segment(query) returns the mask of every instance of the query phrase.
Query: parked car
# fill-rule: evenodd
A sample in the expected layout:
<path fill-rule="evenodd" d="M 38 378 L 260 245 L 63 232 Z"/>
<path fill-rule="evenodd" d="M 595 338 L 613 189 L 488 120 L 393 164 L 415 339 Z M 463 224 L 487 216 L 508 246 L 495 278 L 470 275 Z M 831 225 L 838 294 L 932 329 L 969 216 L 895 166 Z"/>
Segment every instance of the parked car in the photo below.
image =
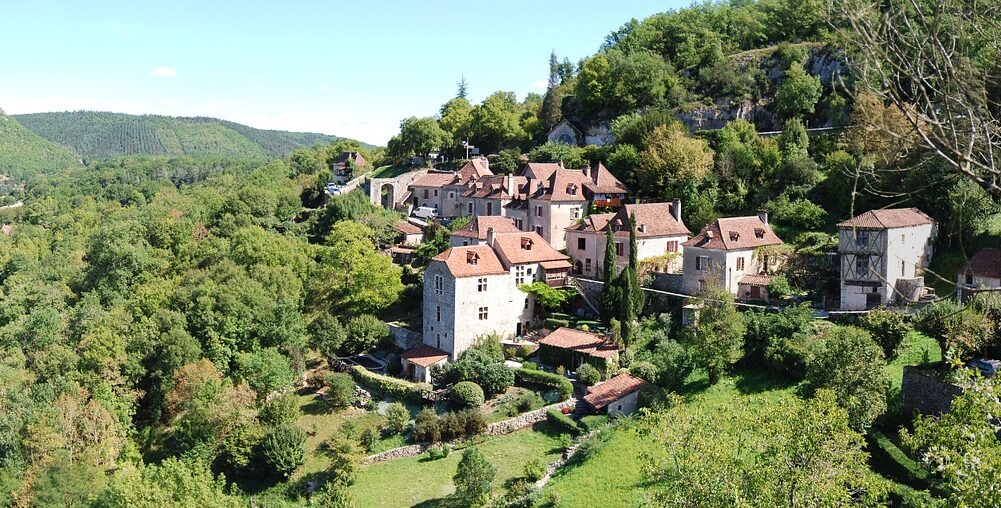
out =
<path fill-rule="evenodd" d="M 414 216 L 424 219 L 429 219 L 437 217 L 437 211 L 435 208 L 422 206 L 416 208 L 413 213 Z"/>
<path fill-rule="evenodd" d="M 982 359 L 977 359 L 967 362 L 966 366 L 970 368 L 975 368 L 979 370 L 984 377 L 992 377 L 997 374 L 1000 369 L 1001 371 L 1001 360 Z"/>
<path fill-rule="evenodd" d="M 326 187 L 326 192 L 332 196 L 340 195 L 343 191 L 342 187 L 336 184 L 332 183 L 328 183 Z"/>

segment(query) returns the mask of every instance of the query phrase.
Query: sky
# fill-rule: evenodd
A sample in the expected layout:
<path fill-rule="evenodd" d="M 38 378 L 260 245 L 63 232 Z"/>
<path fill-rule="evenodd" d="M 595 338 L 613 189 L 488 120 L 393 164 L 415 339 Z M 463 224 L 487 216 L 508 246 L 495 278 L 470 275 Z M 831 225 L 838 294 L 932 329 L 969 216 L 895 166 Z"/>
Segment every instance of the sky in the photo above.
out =
<path fill-rule="evenodd" d="M 443 0 L 263 1 L 184 0 L 167 2 L 112 1 L 0 0 L 0 107 L 9 114 L 57 111 L 90 110 L 143 114 L 216 117 L 262 128 L 326 133 L 383 145 L 397 131 L 401 118 L 432 115 L 456 92 L 456 83 L 465 75 L 471 101 L 478 102 L 496 90 L 515 91 L 521 99 L 529 92 L 544 92 L 550 51 L 575 62 L 597 51 L 605 36 L 628 21 L 689 4 L 687 0 L 642 0 L 553 2 L 544 0 L 511 0 L 488 2 Z"/>

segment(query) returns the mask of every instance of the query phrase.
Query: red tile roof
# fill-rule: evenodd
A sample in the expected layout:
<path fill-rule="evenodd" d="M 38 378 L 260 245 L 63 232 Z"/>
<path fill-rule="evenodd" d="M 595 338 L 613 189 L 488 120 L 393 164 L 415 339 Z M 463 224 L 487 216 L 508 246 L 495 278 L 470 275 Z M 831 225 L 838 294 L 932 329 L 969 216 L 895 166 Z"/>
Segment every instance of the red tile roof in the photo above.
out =
<path fill-rule="evenodd" d="M 589 215 L 576 224 L 567 228 L 567 230 L 573 231 L 590 232 L 600 232 L 605 230 L 608 224 L 617 214 L 613 212 L 614 213 L 593 214 Z"/>
<path fill-rule="evenodd" d="M 529 162 L 523 176 L 540 180 L 548 180 L 555 170 L 563 169 L 562 163 L 547 163 Z"/>
<path fill-rule="evenodd" d="M 415 234 L 422 234 L 423 230 L 419 227 L 413 224 L 408 221 L 397 221 L 394 225 L 397 230 L 402 233 L 408 235 Z"/>
<path fill-rule="evenodd" d="M 606 407 L 610 404 L 642 388 L 648 384 L 646 381 L 632 376 L 627 373 L 623 373 L 609 380 L 592 387 L 589 393 L 582 399 L 595 409 L 599 410 Z"/>
<path fill-rule="evenodd" d="M 916 208 L 902 208 L 900 209 L 892 209 L 872 210 L 837 224 L 838 228 L 890 229 L 895 228 L 908 227 L 936 223 L 932 218 Z"/>
<path fill-rule="evenodd" d="M 772 277 L 768 275 L 746 275 L 738 281 L 739 285 L 761 286 L 764 287 L 771 283 Z"/>
<path fill-rule="evenodd" d="M 447 172 L 430 172 L 419 178 L 410 185 L 413 187 L 442 187 L 448 185 L 457 179 L 455 173 Z"/>
<path fill-rule="evenodd" d="M 514 224 L 513 220 L 509 218 L 501 216 L 476 216 L 467 224 L 461 228 L 451 233 L 451 236 L 455 236 L 467 238 L 476 238 L 480 240 L 485 240 L 487 236 L 487 232 L 488 228 L 493 228 L 495 234 L 506 233 L 515 233 L 520 231 Z"/>
<path fill-rule="evenodd" d="M 454 277 L 465 277 L 504 274 L 508 273 L 491 247 L 486 245 L 452 247 L 435 256 L 432 260 L 444 263 Z"/>
<path fill-rule="evenodd" d="M 675 218 L 672 211 L 674 205 L 670 203 L 645 203 L 624 205 L 617 213 L 598 214 L 587 217 L 580 224 L 568 228 L 569 230 L 595 233 L 604 232 L 610 224 L 615 236 L 628 236 L 630 230 L 629 219 L 631 214 L 636 214 L 637 238 L 648 238 L 670 236 L 686 236 L 691 235 L 689 229 Z"/>
<path fill-rule="evenodd" d="M 471 159 L 461 168 L 455 173 L 459 184 L 464 184 L 472 180 L 476 180 L 486 176 L 493 175 L 492 171 L 479 159 Z"/>
<path fill-rule="evenodd" d="M 449 354 L 434 347 L 425 344 L 421 344 L 403 353 L 401 357 L 411 362 L 426 368 L 434 364 L 447 359 Z"/>
<path fill-rule="evenodd" d="M 961 274 L 969 274 L 977 276 L 995 278 L 1001 278 L 1001 249 L 987 248 L 979 251 L 958 273 Z"/>
<path fill-rule="evenodd" d="M 709 225 L 700 233 L 684 243 L 684 247 L 696 247 L 719 250 L 741 250 L 752 249 L 763 246 L 783 244 L 782 240 L 774 233 L 769 225 L 764 222 L 757 216 L 721 218 Z"/>
<path fill-rule="evenodd" d="M 601 335 L 593 333 L 566 327 L 561 327 L 537 342 L 540 344 L 563 349 L 568 349 L 595 356 L 606 358 L 617 352 L 618 348 L 613 344 L 608 343 L 605 337 Z"/>
<path fill-rule="evenodd" d="M 537 233 L 518 232 L 514 233 L 495 234 L 494 241 L 494 247 L 505 266 L 527 263 L 538 263 L 546 261 L 566 260 L 570 257 L 557 251 L 551 246 Z"/>

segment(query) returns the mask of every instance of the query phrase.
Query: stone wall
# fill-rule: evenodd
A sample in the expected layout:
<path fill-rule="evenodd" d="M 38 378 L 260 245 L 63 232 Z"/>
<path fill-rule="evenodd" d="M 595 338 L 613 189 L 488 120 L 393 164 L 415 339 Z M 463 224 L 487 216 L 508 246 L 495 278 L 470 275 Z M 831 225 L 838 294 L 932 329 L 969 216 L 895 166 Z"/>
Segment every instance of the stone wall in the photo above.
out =
<path fill-rule="evenodd" d="M 945 413 L 950 409 L 953 399 L 962 393 L 962 388 L 935 377 L 934 373 L 927 372 L 917 367 L 905 366 L 903 371 L 902 390 L 902 398 L 905 409 L 909 412 L 916 411 L 921 414 L 934 415 Z"/>
<path fill-rule="evenodd" d="M 416 444 L 397 448 L 389 450 L 366 457 L 365 463 L 370 464 L 411 457 L 419 455 L 428 449 L 430 445 L 426 444 Z"/>
<path fill-rule="evenodd" d="M 653 282 L 653 288 L 662 291 L 684 294 L 683 290 L 684 288 L 683 284 L 684 278 L 683 273 L 658 273 Z"/>
<path fill-rule="evenodd" d="M 419 332 L 406 328 L 396 323 L 388 323 L 389 331 L 394 343 L 402 349 L 407 350 L 417 346 L 422 343 L 422 337 Z"/>

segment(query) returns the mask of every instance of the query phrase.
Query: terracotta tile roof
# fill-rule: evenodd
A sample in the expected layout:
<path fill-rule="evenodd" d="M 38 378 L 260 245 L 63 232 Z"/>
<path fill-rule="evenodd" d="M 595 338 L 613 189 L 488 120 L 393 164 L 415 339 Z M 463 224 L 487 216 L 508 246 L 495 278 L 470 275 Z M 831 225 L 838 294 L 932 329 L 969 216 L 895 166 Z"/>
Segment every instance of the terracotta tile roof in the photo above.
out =
<path fill-rule="evenodd" d="M 487 236 L 487 232 L 488 228 L 493 228 L 495 234 L 506 233 L 515 233 L 520 231 L 515 225 L 512 219 L 501 216 L 476 216 L 467 224 L 461 228 L 451 233 L 451 236 L 470 238 L 476 238 L 480 240 L 485 240 Z"/>
<path fill-rule="evenodd" d="M 492 171 L 479 159 L 471 159 L 462 167 L 456 172 L 456 179 L 460 184 L 464 184 L 472 180 L 476 180 L 486 176 L 493 175 Z"/>
<path fill-rule="evenodd" d="M 567 229 L 571 230 L 597 233 L 605 231 L 610 224 L 616 236 L 629 236 L 630 227 L 629 220 L 631 213 L 636 216 L 638 238 L 648 238 L 668 236 L 689 236 L 690 232 L 683 222 L 676 220 L 672 212 L 673 203 L 646 203 L 625 205 L 616 213 L 590 215 L 579 224 Z"/>
<path fill-rule="evenodd" d="M 774 233 L 769 225 L 765 223 L 757 216 L 742 217 L 721 218 L 709 225 L 700 233 L 684 243 L 684 247 L 696 247 L 720 250 L 745 250 L 770 245 L 778 245 L 784 242 Z"/>
<path fill-rule="evenodd" d="M 624 193 L 628 193 L 628 190 L 623 183 L 616 178 L 599 162 L 596 167 L 591 169 L 591 180 L 593 183 L 586 184 L 592 193 L 609 193 L 613 194 Z"/>
<path fill-rule="evenodd" d="M 548 179 L 546 186 L 536 198 L 537 199 L 552 201 L 587 201 L 584 192 L 585 188 L 584 184 L 587 179 L 580 170 L 562 169 L 562 168 L 554 171 Z"/>
<path fill-rule="evenodd" d="M 609 222 L 617 215 L 613 211 L 612 213 L 594 214 L 589 215 L 576 224 L 566 229 L 572 231 L 591 232 L 595 233 L 604 231 Z"/>
<path fill-rule="evenodd" d="M 463 277 L 506 274 L 508 273 L 491 247 L 484 245 L 452 247 L 435 256 L 432 260 L 444 263 L 454 277 Z"/>
<path fill-rule="evenodd" d="M 510 177 L 510 181 L 507 176 L 487 176 L 470 183 L 467 189 L 461 194 L 466 197 L 481 198 L 511 199 L 520 193 L 520 189 L 527 183 L 527 178 L 523 177 Z"/>
<path fill-rule="evenodd" d="M 642 388 L 648 384 L 646 381 L 632 376 L 627 373 L 623 373 L 609 380 L 592 387 L 589 393 L 582 399 L 595 409 L 599 410 L 606 407 L 613 402 Z"/>
<path fill-rule="evenodd" d="M 494 247 L 498 255 L 504 262 L 506 266 L 527 263 L 538 263 L 546 261 L 569 260 L 568 256 L 560 253 L 552 247 L 537 233 L 518 232 L 514 233 L 495 234 Z"/>
<path fill-rule="evenodd" d="M 411 183 L 410 187 L 443 187 L 453 182 L 456 178 L 456 174 L 449 172 L 430 172 Z"/>
<path fill-rule="evenodd" d="M 558 260 L 556 261 L 544 261 L 540 263 L 541 267 L 547 270 L 561 269 L 562 268 L 569 269 L 572 267 L 571 263 L 567 260 Z"/>
<path fill-rule="evenodd" d="M 766 286 L 772 281 L 772 277 L 767 275 L 746 275 L 738 281 L 738 285 Z"/>
<path fill-rule="evenodd" d="M 399 221 L 394 224 L 395 229 L 400 232 L 407 235 L 416 234 L 422 234 L 423 230 L 419 227 L 408 221 Z"/>
<path fill-rule="evenodd" d="M 331 165 L 336 168 L 342 168 L 346 166 L 347 161 L 352 160 L 357 166 L 363 166 L 368 164 L 367 160 L 363 157 L 361 153 L 357 152 L 345 151 L 340 154 Z"/>
<path fill-rule="evenodd" d="M 531 162 L 527 164 L 527 166 L 523 176 L 544 181 L 548 180 L 555 170 L 564 169 L 561 163 L 547 163 Z"/>
<path fill-rule="evenodd" d="M 594 351 L 589 352 L 590 356 L 601 358 L 610 358 L 618 354 L 619 350 L 618 347 L 613 344 L 606 344 L 598 346 Z"/>
<path fill-rule="evenodd" d="M 555 330 L 542 339 L 537 343 L 564 349 L 585 350 L 594 349 L 606 342 L 603 336 L 593 333 L 566 327 L 562 327 Z"/>
<path fill-rule="evenodd" d="M 587 167 L 583 169 L 567 169 L 557 164 L 553 164 L 537 168 L 531 165 L 524 175 L 533 177 L 546 183 L 544 188 L 528 189 L 536 199 L 556 201 L 585 201 L 594 193 L 615 194 L 627 194 L 629 190 L 600 163 L 593 167 Z"/>
<path fill-rule="evenodd" d="M 958 273 L 961 274 L 969 274 L 977 276 L 995 278 L 1001 278 L 1001 249 L 987 248 L 979 251 Z"/>
<path fill-rule="evenodd" d="M 885 229 L 916 226 L 936 223 L 932 218 L 916 208 L 902 208 L 900 209 L 892 209 L 872 210 L 837 224 L 838 228 L 850 228 Z"/>
<path fill-rule="evenodd" d="M 447 359 L 449 355 L 445 352 L 429 345 L 421 344 L 403 353 L 401 357 L 411 362 L 426 368 L 434 364 Z"/>

